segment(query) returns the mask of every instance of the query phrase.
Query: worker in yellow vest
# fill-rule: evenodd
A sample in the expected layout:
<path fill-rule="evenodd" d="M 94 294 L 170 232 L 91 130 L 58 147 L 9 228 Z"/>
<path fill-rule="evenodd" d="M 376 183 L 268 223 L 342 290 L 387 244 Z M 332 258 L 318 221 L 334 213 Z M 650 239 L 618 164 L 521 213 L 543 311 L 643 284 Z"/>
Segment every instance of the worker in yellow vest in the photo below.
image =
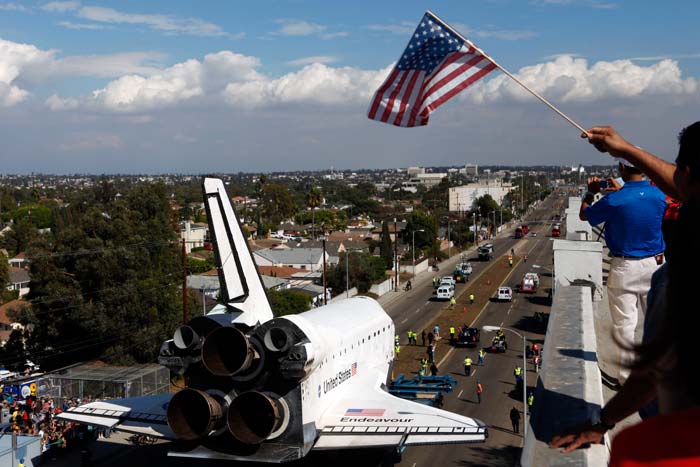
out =
<path fill-rule="evenodd" d="M 451 342 L 454 342 L 455 336 L 455 329 L 452 325 L 449 329 L 450 334 L 450 338 Z"/>
<path fill-rule="evenodd" d="M 396 345 L 395 348 L 395 358 L 398 358 L 401 349 L 400 345 Z"/>
<path fill-rule="evenodd" d="M 464 368 L 465 374 L 466 376 L 470 376 L 471 372 L 471 368 L 472 362 L 471 358 L 467 356 L 464 360 Z"/>
<path fill-rule="evenodd" d="M 470 304 L 473 304 L 475 300 L 475 295 L 472 293 L 471 292 L 469 296 Z"/>

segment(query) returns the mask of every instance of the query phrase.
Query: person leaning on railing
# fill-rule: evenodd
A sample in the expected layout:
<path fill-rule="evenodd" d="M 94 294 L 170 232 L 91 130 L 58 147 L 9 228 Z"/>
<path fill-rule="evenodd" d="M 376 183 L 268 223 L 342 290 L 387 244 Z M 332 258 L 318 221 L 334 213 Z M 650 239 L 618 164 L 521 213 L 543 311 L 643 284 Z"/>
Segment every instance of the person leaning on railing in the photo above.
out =
<path fill-rule="evenodd" d="M 601 410 L 599 416 L 571 431 L 554 436 L 549 446 L 570 452 L 585 444 L 601 442 L 604 435 L 618 422 L 657 399 L 662 416 L 654 419 L 654 408 L 641 413 L 645 421 L 621 432 L 614 443 L 611 458 L 614 466 L 624 466 L 636 454 L 642 462 L 634 465 L 667 465 L 668 458 L 682 450 L 694 465 L 700 463 L 700 444 L 697 440 L 700 399 L 700 378 L 693 346 L 700 323 L 700 316 L 697 311 L 694 279 L 699 257 L 698 229 L 700 221 L 700 210 L 696 207 L 700 201 L 700 121 L 683 129 L 679 138 L 680 148 L 675 164 L 667 162 L 628 142 L 611 127 L 592 127 L 584 135 L 598 150 L 627 160 L 642 171 L 668 195 L 685 203 L 680 215 L 672 256 L 654 275 L 649 295 L 642 347 L 638 349 L 639 358 L 626 382 L 617 393 Z M 630 443 L 635 441 L 638 454 L 630 451 Z"/>

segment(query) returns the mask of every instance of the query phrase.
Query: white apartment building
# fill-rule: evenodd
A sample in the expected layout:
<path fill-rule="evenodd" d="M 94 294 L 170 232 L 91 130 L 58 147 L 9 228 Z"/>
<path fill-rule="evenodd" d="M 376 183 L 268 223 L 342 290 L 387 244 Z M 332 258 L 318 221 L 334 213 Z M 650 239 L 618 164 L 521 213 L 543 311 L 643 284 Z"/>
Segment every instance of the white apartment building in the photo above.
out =
<path fill-rule="evenodd" d="M 449 211 L 454 212 L 468 211 L 472 210 L 477 199 L 488 194 L 501 206 L 505 195 L 513 188 L 510 182 L 505 183 L 500 180 L 490 180 L 477 183 L 453 187 L 449 189 Z"/>

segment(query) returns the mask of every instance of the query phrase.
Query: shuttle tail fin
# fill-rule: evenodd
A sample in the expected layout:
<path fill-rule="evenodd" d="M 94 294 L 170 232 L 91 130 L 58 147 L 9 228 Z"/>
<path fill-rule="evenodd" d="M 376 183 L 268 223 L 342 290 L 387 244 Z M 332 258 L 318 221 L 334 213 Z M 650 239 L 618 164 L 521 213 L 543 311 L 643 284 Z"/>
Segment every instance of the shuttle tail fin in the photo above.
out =
<path fill-rule="evenodd" d="M 242 314 L 235 320 L 252 326 L 272 319 L 273 315 L 262 281 L 255 264 L 251 251 L 245 238 L 239 221 L 234 211 L 222 180 L 213 178 L 205 178 L 203 184 L 205 203 L 211 238 L 213 243 L 220 283 L 222 301 L 230 311 Z"/>

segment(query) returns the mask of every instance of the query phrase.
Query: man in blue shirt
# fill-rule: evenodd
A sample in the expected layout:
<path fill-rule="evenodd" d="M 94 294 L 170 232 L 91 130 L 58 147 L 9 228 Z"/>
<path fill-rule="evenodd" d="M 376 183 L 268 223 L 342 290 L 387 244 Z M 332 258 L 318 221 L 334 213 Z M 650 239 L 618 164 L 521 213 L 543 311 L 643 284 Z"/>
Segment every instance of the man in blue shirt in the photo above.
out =
<path fill-rule="evenodd" d="M 620 174 L 625 183 L 622 187 L 610 178 L 612 191 L 593 205 L 594 195 L 600 191 L 600 179 L 589 179 L 588 191 L 581 205 L 580 218 L 587 221 L 592 225 L 604 225 L 605 238 L 611 259 L 610 270 L 607 283 L 609 303 L 614 332 L 625 344 L 632 345 L 638 320 L 646 312 L 647 296 L 651 282 L 651 277 L 663 260 L 661 256 L 665 248 L 661 226 L 666 205 L 665 196 L 656 186 L 652 186 L 648 180 L 644 180 L 641 172 L 624 159 L 618 159 Z M 627 350 L 620 348 L 617 360 L 621 365 L 620 375 L 613 375 L 622 383 L 629 375 L 629 368 L 634 356 Z"/>

